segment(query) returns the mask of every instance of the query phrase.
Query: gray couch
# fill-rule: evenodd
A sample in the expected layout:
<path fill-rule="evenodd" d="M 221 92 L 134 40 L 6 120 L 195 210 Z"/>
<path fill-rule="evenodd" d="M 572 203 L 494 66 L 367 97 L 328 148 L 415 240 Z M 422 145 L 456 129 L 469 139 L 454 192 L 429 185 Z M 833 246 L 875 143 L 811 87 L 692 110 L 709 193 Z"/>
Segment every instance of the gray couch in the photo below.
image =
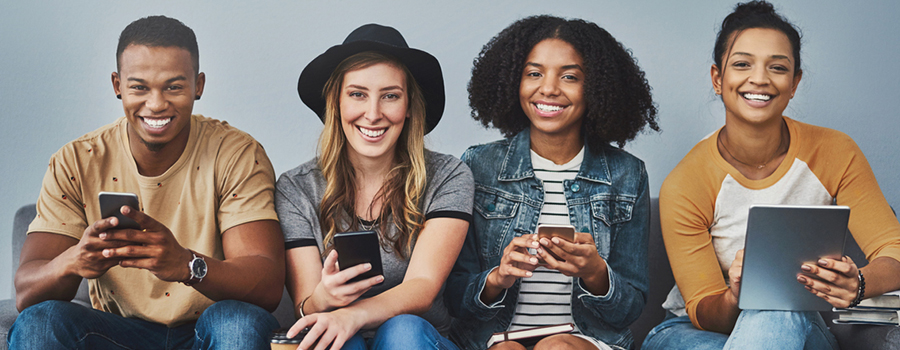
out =
<path fill-rule="evenodd" d="M 635 336 L 635 347 L 639 348 L 641 343 L 649 331 L 664 319 L 666 313 L 660 306 L 665 299 L 674 282 L 660 232 L 658 209 L 658 200 L 654 198 L 652 202 L 651 230 L 649 244 L 650 290 L 646 306 L 640 317 L 630 328 Z M 835 334 L 843 349 L 868 349 L 872 350 L 891 349 L 900 349 L 900 327 L 849 325 L 831 325 L 831 331 Z M 36 214 L 34 204 L 21 207 L 16 214 L 13 230 L 13 255 L 13 272 L 18 266 L 19 254 L 24 241 L 26 228 Z M 0 337 L 5 340 L 0 341 L 0 350 L 6 350 L 6 335 L 17 315 L 14 299 L 0 300 Z M 289 326 L 295 321 L 289 297 L 285 290 L 281 303 L 274 314 L 282 326 Z M 82 282 L 76 298 L 72 301 L 89 307 L 90 303 L 88 298 L 86 282 Z M 857 262 L 865 263 L 865 259 L 855 242 L 849 242 L 848 254 Z M 831 312 L 823 312 L 823 316 L 829 324 L 832 317 Z"/>

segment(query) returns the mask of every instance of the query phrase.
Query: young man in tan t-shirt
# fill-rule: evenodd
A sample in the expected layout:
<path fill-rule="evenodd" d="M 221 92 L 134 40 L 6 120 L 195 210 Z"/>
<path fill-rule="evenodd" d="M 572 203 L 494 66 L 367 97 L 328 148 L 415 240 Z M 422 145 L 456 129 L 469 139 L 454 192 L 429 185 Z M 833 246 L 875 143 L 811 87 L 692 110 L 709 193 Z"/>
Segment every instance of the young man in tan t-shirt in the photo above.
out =
<path fill-rule="evenodd" d="M 117 54 L 117 71 L 111 74 L 113 87 L 124 108 L 125 116 L 64 146 L 51 158 L 37 204 L 37 216 L 28 231 L 16 277 L 17 307 L 22 312 L 10 332 L 10 348 L 48 349 L 99 348 L 267 348 L 266 337 L 279 324 L 270 313 L 280 302 L 284 281 L 283 239 L 273 205 L 274 171 L 262 147 L 251 137 L 223 122 L 191 114 L 194 102 L 202 95 L 206 76 L 199 72 L 199 57 L 194 32 L 176 19 L 154 16 L 134 21 L 121 33 Z M 98 196 L 101 191 L 135 193 L 139 199 L 139 208 L 121 207 L 120 212 L 140 224 L 141 229 L 115 229 L 119 219 L 101 217 Z M 69 303 L 83 278 L 88 278 L 93 310 Z"/>

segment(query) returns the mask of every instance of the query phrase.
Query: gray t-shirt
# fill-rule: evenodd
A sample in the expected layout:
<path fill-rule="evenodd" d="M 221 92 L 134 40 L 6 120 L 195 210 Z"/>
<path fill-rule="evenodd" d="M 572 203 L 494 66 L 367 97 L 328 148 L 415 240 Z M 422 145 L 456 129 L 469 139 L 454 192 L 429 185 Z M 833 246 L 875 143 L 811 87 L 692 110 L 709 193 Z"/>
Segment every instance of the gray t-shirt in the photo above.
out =
<path fill-rule="evenodd" d="M 322 230 L 318 219 L 320 204 L 327 184 L 317 164 L 317 159 L 313 159 L 281 175 L 276 184 L 275 205 L 284 236 L 286 249 L 316 245 L 320 252 L 324 251 Z M 425 220 L 438 217 L 458 218 L 471 222 L 471 212 L 473 207 L 474 185 L 472 173 L 463 162 L 452 156 L 425 150 L 426 168 L 426 187 L 420 209 L 425 216 Z M 374 287 L 361 297 L 365 298 L 377 295 L 401 283 L 405 275 L 409 260 L 401 258 L 393 252 L 382 249 L 381 254 L 385 280 L 382 285 Z M 432 324 L 441 334 L 446 335 L 450 322 L 450 318 L 443 304 L 442 288 L 430 310 L 421 316 Z M 387 225 L 390 229 L 394 229 L 392 225 Z"/>

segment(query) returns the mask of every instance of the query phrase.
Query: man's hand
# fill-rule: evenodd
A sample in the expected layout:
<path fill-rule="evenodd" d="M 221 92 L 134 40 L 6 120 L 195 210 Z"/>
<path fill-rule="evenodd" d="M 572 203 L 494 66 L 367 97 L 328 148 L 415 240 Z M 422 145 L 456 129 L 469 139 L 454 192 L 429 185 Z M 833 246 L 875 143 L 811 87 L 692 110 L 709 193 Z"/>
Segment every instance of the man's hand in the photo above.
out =
<path fill-rule="evenodd" d="M 118 224 L 118 219 L 114 217 L 97 220 L 91 225 L 87 227 L 78 243 L 68 251 L 75 256 L 70 265 L 70 271 L 83 278 L 94 279 L 99 277 L 106 273 L 110 268 L 119 264 L 119 260 L 110 258 L 103 255 L 103 251 L 110 249 L 115 249 L 127 246 L 130 242 L 105 240 L 99 238 Z"/>
<path fill-rule="evenodd" d="M 167 227 L 144 213 L 124 205 L 121 209 L 121 213 L 139 223 L 145 229 L 141 230 L 128 229 L 107 231 L 99 234 L 99 238 L 106 242 L 120 242 L 128 245 L 103 249 L 102 256 L 108 259 L 117 260 L 119 265 L 123 267 L 139 268 L 148 270 L 161 280 L 171 282 L 180 282 L 188 280 L 191 276 L 187 265 L 193 258 L 193 254 L 188 250 L 180 245 Z"/>

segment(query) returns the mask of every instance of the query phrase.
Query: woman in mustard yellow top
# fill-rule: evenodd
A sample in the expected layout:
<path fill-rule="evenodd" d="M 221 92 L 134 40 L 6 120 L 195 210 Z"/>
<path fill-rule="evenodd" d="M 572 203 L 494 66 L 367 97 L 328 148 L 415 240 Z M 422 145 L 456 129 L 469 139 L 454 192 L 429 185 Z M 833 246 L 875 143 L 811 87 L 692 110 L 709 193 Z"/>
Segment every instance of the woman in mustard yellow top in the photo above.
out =
<path fill-rule="evenodd" d="M 738 301 L 744 237 L 749 207 L 753 204 L 845 205 L 851 207 L 850 230 L 870 261 L 862 270 L 847 256 L 839 260 L 824 259 L 797 267 L 798 281 L 811 292 L 839 308 L 855 305 L 862 299 L 900 288 L 900 225 L 880 191 L 873 173 L 861 151 L 848 136 L 840 132 L 795 121 L 782 115 L 801 81 L 799 32 L 765 1 L 742 3 L 724 20 L 716 42 L 711 77 L 716 94 L 721 96 L 726 112 L 726 126 L 696 145 L 665 180 L 660 193 L 661 222 L 663 235 L 677 285 L 663 306 L 670 312 L 670 317 L 650 333 L 643 344 L 643 349 L 838 349 L 836 341 L 817 312 L 739 310 Z"/>

